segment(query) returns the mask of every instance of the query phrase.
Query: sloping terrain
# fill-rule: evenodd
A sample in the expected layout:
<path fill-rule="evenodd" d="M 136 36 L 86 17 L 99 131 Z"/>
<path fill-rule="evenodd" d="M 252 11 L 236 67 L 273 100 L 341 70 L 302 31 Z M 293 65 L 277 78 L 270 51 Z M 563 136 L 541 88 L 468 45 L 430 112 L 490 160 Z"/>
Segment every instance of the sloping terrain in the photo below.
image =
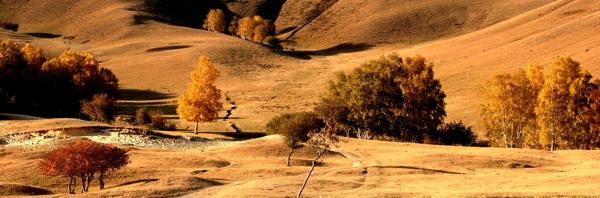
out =
<path fill-rule="evenodd" d="M 542 1 L 538 0 L 524 1 L 520 0 L 502 1 L 477 1 L 479 2 L 457 0 L 449 1 L 354 1 L 350 0 L 330 1 L 312 1 L 299 0 L 295 1 L 287 1 L 282 12 L 287 14 L 279 18 L 276 24 L 278 28 L 283 29 L 297 27 L 302 27 L 286 42 L 298 48 L 306 49 L 321 49 L 345 43 L 383 44 L 396 43 L 408 45 L 460 35 L 479 30 L 542 6 L 553 1 L 549 0 Z M 314 19 L 312 13 L 319 14 Z M 309 13 L 307 15 L 297 13 Z"/>
<path fill-rule="evenodd" d="M 0 31 L 0 39 L 12 39 L 22 44 L 28 42 L 43 48 L 48 56 L 56 56 L 65 49 L 93 53 L 103 66 L 113 70 L 119 79 L 124 96 L 121 113 L 132 114 L 137 107 L 146 106 L 162 110 L 171 118 L 176 118 L 176 100 L 186 89 L 190 74 L 197 65 L 199 56 L 208 56 L 222 73 L 216 85 L 234 101 L 235 106 L 224 101 L 225 108 L 220 114 L 224 119 L 229 108 L 236 107 L 227 118 L 216 122 L 203 124 L 202 131 L 233 131 L 230 125 L 234 124 L 246 131 L 263 131 L 264 124 L 273 116 L 285 112 L 311 110 L 326 84 L 336 71 L 349 71 L 364 62 L 394 51 L 405 57 L 419 53 L 435 64 L 436 77 L 441 79 L 443 88 L 447 95 L 447 121 L 462 120 L 468 125 L 477 125 L 479 118 L 477 90 L 483 81 L 496 71 L 513 71 L 536 61 L 547 66 L 554 56 L 570 55 L 597 78 L 600 74 L 598 47 L 600 40 L 598 25 L 600 5 L 592 0 L 487 1 L 475 3 L 467 1 L 372 1 L 364 2 L 346 1 L 289 0 L 282 4 L 280 10 L 276 9 L 282 1 L 207 1 L 195 5 L 182 0 L 171 4 L 166 1 L 122 1 L 118 0 L 86 1 L 77 0 L 61 1 L 30 0 L 1 2 L 0 18 L 21 24 L 18 33 Z M 183 4 L 200 12 L 210 6 L 224 9 L 228 13 L 245 16 L 267 11 L 266 7 L 273 6 L 278 15 L 275 22 L 283 40 L 297 30 L 288 40 L 283 42 L 285 48 L 296 48 L 295 52 L 283 52 L 230 36 L 187 27 L 188 22 L 176 20 L 184 15 L 173 16 Z M 168 8 L 144 9 L 139 7 L 163 4 Z M 192 127 L 191 123 L 180 123 L 180 128 Z M 201 21 L 205 14 L 197 13 Z"/>

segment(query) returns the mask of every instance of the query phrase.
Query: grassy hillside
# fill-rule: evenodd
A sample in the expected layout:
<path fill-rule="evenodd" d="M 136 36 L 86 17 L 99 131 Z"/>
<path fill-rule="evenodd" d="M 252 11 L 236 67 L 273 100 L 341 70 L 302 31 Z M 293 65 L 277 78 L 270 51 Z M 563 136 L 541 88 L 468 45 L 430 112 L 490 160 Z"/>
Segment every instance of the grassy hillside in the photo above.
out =
<path fill-rule="evenodd" d="M 576 195 L 599 196 L 596 171 L 600 165 L 600 160 L 588 156 L 600 154 L 596 151 L 558 151 L 554 153 L 525 149 L 483 148 L 442 146 L 357 140 L 344 138 L 345 142 L 320 160 L 303 193 L 307 197 L 479 197 L 506 197 L 558 195 L 570 197 Z M 307 149 L 297 150 L 292 157 L 292 167 L 284 165 L 288 151 L 279 136 L 268 136 L 262 138 L 234 143 L 224 146 L 192 151 L 180 151 L 133 147 L 131 153 L 132 163 L 121 170 L 105 175 L 106 189 L 99 191 L 97 180 L 92 181 L 90 192 L 74 196 L 85 197 L 111 196 L 120 197 L 174 196 L 197 197 L 292 197 L 296 195 L 310 167 L 310 161 L 317 154 Z M 43 194 L 52 193 L 56 196 L 66 196 L 66 178 L 41 176 L 35 161 L 47 151 L 21 153 L 13 147 L 0 147 L 0 164 L 3 168 L 0 172 L 0 196 Z"/>
<path fill-rule="evenodd" d="M 130 1 L 111 0 L 97 1 L 51 1 L 33 0 L 3 2 L 0 8 L 0 19 L 20 23 L 20 30 L 16 33 L 0 31 L 0 39 L 11 39 L 22 43 L 29 42 L 44 49 L 49 56 L 55 56 L 65 50 L 92 52 L 101 62 L 101 66 L 111 69 L 118 76 L 124 95 L 122 113 L 132 114 L 138 106 L 150 106 L 160 109 L 175 119 L 176 98 L 186 90 L 190 72 L 197 66 L 199 55 L 209 56 L 222 74 L 216 85 L 229 95 L 237 107 L 228 120 L 202 124 L 203 131 L 232 131 L 230 122 L 234 122 L 245 131 L 262 131 L 265 123 L 273 116 L 283 112 L 311 110 L 326 84 L 336 71 L 349 71 L 364 62 L 386 53 L 397 52 L 404 57 L 419 53 L 435 64 L 435 71 L 447 95 L 447 121 L 462 120 L 468 125 L 477 125 L 479 119 L 477 90 L 485 78 L 497 71 L 512 71 L 535 61 L 547 66 L 552 58 L 559 55 L 571 55 L 597 78 L 600 74 L 598 54 L 600 39 L 597 35 L 600 5 L 592 0 L 489 1 L 478 3 L 466 1 L 372 1 L 360 3 L 343 0 L 335 1 L 299 0 L 283 2 L 279 11 L 275 1 L 220 2 L 212 1 L 194 5 L 199 9 L 197 21 L 203 20 L 206 6 L 227 7 L 226 12 L 245 16 L 263 12 L 265 7 L 272 6 L 278 12 L 276 23 L 282 39 L 290 36 L 293 30 L 298 30 L 285 44 L 287 48 L 296 48 L 296 53 L 283 52 L 230 36 L 192 28 L 172 13 L 174 9 L 189 2 L 182 0 L 169 5 L 159 13 L 140 9 L 140 6 L 156 5 Z M 181 128 L 190 127 L 192 123 L 180 123 Z M 146 1 L 166 4 L 170 1 Z M 230 109 L 232 105 L 226 105 L 225 110 Z"/>

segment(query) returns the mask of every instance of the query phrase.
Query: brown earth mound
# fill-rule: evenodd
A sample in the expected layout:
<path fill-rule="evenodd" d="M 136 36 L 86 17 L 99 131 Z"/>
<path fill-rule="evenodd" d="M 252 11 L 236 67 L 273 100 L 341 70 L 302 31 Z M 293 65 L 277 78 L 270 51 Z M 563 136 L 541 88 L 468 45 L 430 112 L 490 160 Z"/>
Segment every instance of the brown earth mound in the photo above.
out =
<path fill-rule="evenodd" d="M 48 195 L 53 194 L 51 191 L 41 188 L 30 186 L 20 184 L 4 183 L 0 183 L 0 196 L 22 196 L 43 195 Z"/>

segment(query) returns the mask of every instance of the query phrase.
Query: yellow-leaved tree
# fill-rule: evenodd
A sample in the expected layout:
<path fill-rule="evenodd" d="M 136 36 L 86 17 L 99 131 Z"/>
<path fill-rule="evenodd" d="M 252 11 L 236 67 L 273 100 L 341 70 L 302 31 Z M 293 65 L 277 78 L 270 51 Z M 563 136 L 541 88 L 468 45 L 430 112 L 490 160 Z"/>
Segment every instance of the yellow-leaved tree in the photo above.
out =
<path fill-rule="evenodd" d="M 253 18 L 248 17 L 244 17 L 238 21 L 238 28 L 236 34 L 237 35 L 246 40 L 252 40 L 254 32 L 255 27 L 256 25 Z"/>
<path fill-rule="evenodd" d="M 525 141 L 526 129 L 535 119 L 534 109 L 535 97 L 531 97 L 531 84 L 525 70 L 520 69 L 513 74 L 505 73 L 494 73 L 491 78 L 486 80 L 481 89 L 481 93 L 485 100 L 479 103 L 481 110 L 482 119 L 481 126 L 486 130 L 486 134 L 493 146 L 501 146 L 513 148 L 522 148 Z"/>
<path fill-rule="evenodd" d="M 537 63 L 533 64 L 529 64 L 526 70 L 526 75 L 530 82 L 530 86 L 529 97 L 534 98 L 536 102 L 527 106 L 534 110 L 532 117 L 529 118 L 529 127 L 526 128 L 526 134 L 525 141 L 527 145 L 531 148 L 542 149 L 542 146 L 539 141 L 539 128 L 537 124 L 537 117 L 535 114 L 535 108 L 539 102 L 538 96 L 544 84 L 544 76 L 543 69 L 545 68 Z"/>
<path fill-rule="evenodd" d="M 209 13 L 206 15 L 206 19 L 204 21 L 203 29 L 204 28 L 210 31 L 219 32 L 219 33 L 224 32 L 225 28 L 227 24 L 225 20 L 225 15 L 222 10 L 218 9 L 210 9 Z"/>
<path fill-rule="evenodd" d="M 41 48 L 37 47 L 38 48 L 34 48 L 31 44 L 27 43 L 21 50 L 22 55 L 23 53 L 23 58 L 27 61 L 29 66 L 32 67 L 38 67 L 42 65 L 46 60 L 46 59 L 43 52 Z"/>
<path fill-rule="evenodd" d="M 582 72 L 579 63 L 566 56 L 562 56 L 554 59 L 546 76 L 543 87 L 540 91 L 539 96 L 539 102 L 535 110 L 538 124 L 540 130 L 539 135 L 540 143 L 551 151 L 555 150 L 560 146 L 577 147 L 579 143 L 575 143 L 582 140 L 577 139 L 582 129 L 578 129 L 579 120 L 583 109 L 585 105 L 582 98 L 586 96 L 584 87 L 588 84 L 591 77 L 587 71 Z"/>
<path fill-rule="evenodd" d="M 179 99 L 177 111 L 180 119 L 190 122 L 196 122 L 195 127 L 195 133 L 198 134 L 198 122 L 210 122 L 218 119 L 218 115 L 217 111 L 223 108 L 222 104 L 219 100 L 221 96 L 221 90 L 217 89 L 214 81 L 220 76 L 220 72 L 215 68 L 213 66 L 209 58 L 204 56 L 200 56 L 199 61 L 200 62 L 198 67 L 195 71 L 191 73 L 192 82 L 189 82 L 187 92 Z"/>

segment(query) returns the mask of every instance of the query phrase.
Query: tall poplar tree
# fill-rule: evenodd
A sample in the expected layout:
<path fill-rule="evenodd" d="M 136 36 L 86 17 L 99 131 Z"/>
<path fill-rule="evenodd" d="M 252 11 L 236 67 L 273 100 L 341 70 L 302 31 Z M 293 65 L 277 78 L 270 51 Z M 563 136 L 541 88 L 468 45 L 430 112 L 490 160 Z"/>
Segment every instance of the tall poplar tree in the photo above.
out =
<path fill-rule="evenodd" d="M 191 73 L 192 82 L 189 83 L 187 91 L 179 100 L 179 104 L 177 111 L 181 119 L 190 122 L 196 122 L 195 127 L 195 133 L 198 134 L 198 122 L 210 122 L 218 119 L 218 110 L 223 108 L 222 104 L 219 100 L 221 96 L 221 90 L 217 89 L 214 81 L 220 76 L 220 72 L 213 66 L 209 57 L 200 56 L 199 61 L 200 62 L 197 70 Z"/>

